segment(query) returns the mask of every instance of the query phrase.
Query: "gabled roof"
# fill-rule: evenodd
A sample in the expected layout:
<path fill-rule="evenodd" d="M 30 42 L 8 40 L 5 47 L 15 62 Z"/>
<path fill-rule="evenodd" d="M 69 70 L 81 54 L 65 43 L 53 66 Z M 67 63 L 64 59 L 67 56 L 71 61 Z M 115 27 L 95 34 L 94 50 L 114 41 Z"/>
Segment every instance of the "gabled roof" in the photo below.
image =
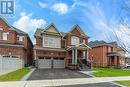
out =
<path fill-rule="evenodd" d="M 84 43 L 80 43 L 82 44 L 79 44 L 79 48 L 80 46 L 83 47 L 88 47 L 86 48 L 91 49 L 91 47 L 90 47 Z"/>
<path fill-rule="evenodd" d="M 34 34 L 34 36 L 41 36 L 43 29 L 39 28 L 37 28 Z"/>
<path fill-rule="evenodd" d="M 26 35 L 30 42 L 33 44 L 28 34 L 25 32 L 11 25 L 7 22 L 5 18 L 3 18 L 0 14 L 0 19 L 1 19 L 10 27 L 9 30 L 11 30 L 15 31 L 19 34 L 23 34 Z"/>
<path fill-rule="evenodd" d="M 22 34 L 27 34 L 27 33 L 17 28 L 12 26 L 15 30 L 17 33 Z"/>
<path fill-rule="evenodd" d="M 0 19 L 2 19 L 10 28 L 8 29 L 12 30 L 15 30 L 6 20 L 5 18 L 0 15 Z"/>
<path fill-rule="evenodd" d="M 77 29 L 80 33 L 81 35 L 89 37 L 83 32 L 83 31 L 79 25 L 77 24 L 72 27 L 72 28 L 69 32 L 69 33 L 73 31 L 75 29 Z"/>
<path fill-rule="evenodd" d="M 48 30 L 50 29 L 50 27 L 54 27 L 55 31 L 61 35 L 61 33 L 59 31 L 56 26 L 52 23 L 43 30 L 43 32 L 46 32 L 47 31 L 48 32 Z M 50 31 L 49 32 L 50 32 Z"/>

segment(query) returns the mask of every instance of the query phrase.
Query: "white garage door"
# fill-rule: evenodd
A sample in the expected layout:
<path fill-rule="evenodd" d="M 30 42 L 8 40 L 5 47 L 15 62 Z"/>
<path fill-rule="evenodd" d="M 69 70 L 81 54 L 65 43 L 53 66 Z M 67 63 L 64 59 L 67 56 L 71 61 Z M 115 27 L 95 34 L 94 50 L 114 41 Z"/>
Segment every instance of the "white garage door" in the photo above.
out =
<path fill-rule="evenodd" d="M 38 68 L 40 69 L 45 68 L 43 69 L 47 68 L 51 68 L 51 59 L 49 58 L 45 58 L 41 59 L 42 58 L 38 59 Z"/>
<path fill-rule="evenodd" d="M 63 58 L 54 58 L 53 63 L 53 67 L 56 68 L 65 68 L 65 62 Z"/>
<path fill-rule="evenodd" d="M 1 60 L 0 64 L 1 62 L 1 68 L 4 70 L 8 70 L 6 69 L 10 70 L 14 70 L 22 68 L 23 66 L 22 60 L 17 56 L 2 56 Z"/>

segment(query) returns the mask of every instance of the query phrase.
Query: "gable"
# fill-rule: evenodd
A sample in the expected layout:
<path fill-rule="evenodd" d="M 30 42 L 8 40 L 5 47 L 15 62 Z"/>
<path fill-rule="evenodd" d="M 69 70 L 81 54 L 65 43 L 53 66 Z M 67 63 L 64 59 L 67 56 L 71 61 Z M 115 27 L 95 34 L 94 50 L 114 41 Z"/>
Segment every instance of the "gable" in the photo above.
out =
<path fill-rule="evenodd" d="M 56 33 L 60 34 L 60 33 L 54 24 L 51 24 L 45 28 L 44 32 Z"/>
<path fill-rule="evenodd" d="M 70 32 L 71 33 L 73 34 L 86 36 L 84 32 L 82 30 L 78 24 L 77 24 L 74 26 L 73 27 Z"/>
<path fill-rule="evenodd" d="M 53 26 L 51 26 L 45 30 L 46 32 L 59 33 L 55 27 Z"/>
<path fill-rule="evenodd" d="M 79 29 L 75 28 L 71 31 L 72 34 L 80 36 L 82 34 L 77 30 Z"/>
<path fill-rule="evenodd" d="M 10 27 L 1 17 L 0 20 L 0 26 L 3 30 L 4 31 L 8 31 Z"/>

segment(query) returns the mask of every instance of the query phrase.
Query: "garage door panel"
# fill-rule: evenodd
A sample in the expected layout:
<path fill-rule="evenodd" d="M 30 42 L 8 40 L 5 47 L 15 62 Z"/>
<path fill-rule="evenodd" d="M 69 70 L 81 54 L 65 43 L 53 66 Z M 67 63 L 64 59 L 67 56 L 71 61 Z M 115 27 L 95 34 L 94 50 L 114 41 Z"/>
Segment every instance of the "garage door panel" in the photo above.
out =
<path fill-rule="evenodd" d="M 65 64 L 64 59 L 54 59 L 54 60 L 53 64 L 54 68 L 65 68 Z"/>
<path fill-rule="evenodd" d="M 10 57 L 3 57 L 2 60 L 2 69 L 4 70 L 8 69 L 9 70 L 14 70 L 19 69 L 23 67 L 22 60 L 19 58 L 13 58 L 12 56 Z"/>
<path fill-rule="evenodd" d="M 51 59 L 38 59 L 38 67 L 39 69 L 44 68 L 51 68 Z"/>

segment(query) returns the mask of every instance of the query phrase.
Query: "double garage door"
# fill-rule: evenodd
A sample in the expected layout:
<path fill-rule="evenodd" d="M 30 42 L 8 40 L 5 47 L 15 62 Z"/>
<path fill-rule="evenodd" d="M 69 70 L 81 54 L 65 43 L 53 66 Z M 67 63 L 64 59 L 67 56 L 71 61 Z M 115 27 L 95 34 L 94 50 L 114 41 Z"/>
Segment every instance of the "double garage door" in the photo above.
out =
<path fill-rule="evenodd" d="M 19 69 L 23 67 L 22 60 L 17 56 L 10 56 L 6 55 L 8 56 L 1 56 L 0 59 L 0 69 L 3 70 L 14 70 Z"/>
<path fill-rule="evenodd" d="M 46 69 L 49 68 L 47 69 L 52 68 L 65 68 L 65 63 L 64 58 L 53 58 L 55 59 L 47 58 L 39 58 L 38 61 L 38 68 L 40 69 L 44 68 L 42 69 Z"/>

